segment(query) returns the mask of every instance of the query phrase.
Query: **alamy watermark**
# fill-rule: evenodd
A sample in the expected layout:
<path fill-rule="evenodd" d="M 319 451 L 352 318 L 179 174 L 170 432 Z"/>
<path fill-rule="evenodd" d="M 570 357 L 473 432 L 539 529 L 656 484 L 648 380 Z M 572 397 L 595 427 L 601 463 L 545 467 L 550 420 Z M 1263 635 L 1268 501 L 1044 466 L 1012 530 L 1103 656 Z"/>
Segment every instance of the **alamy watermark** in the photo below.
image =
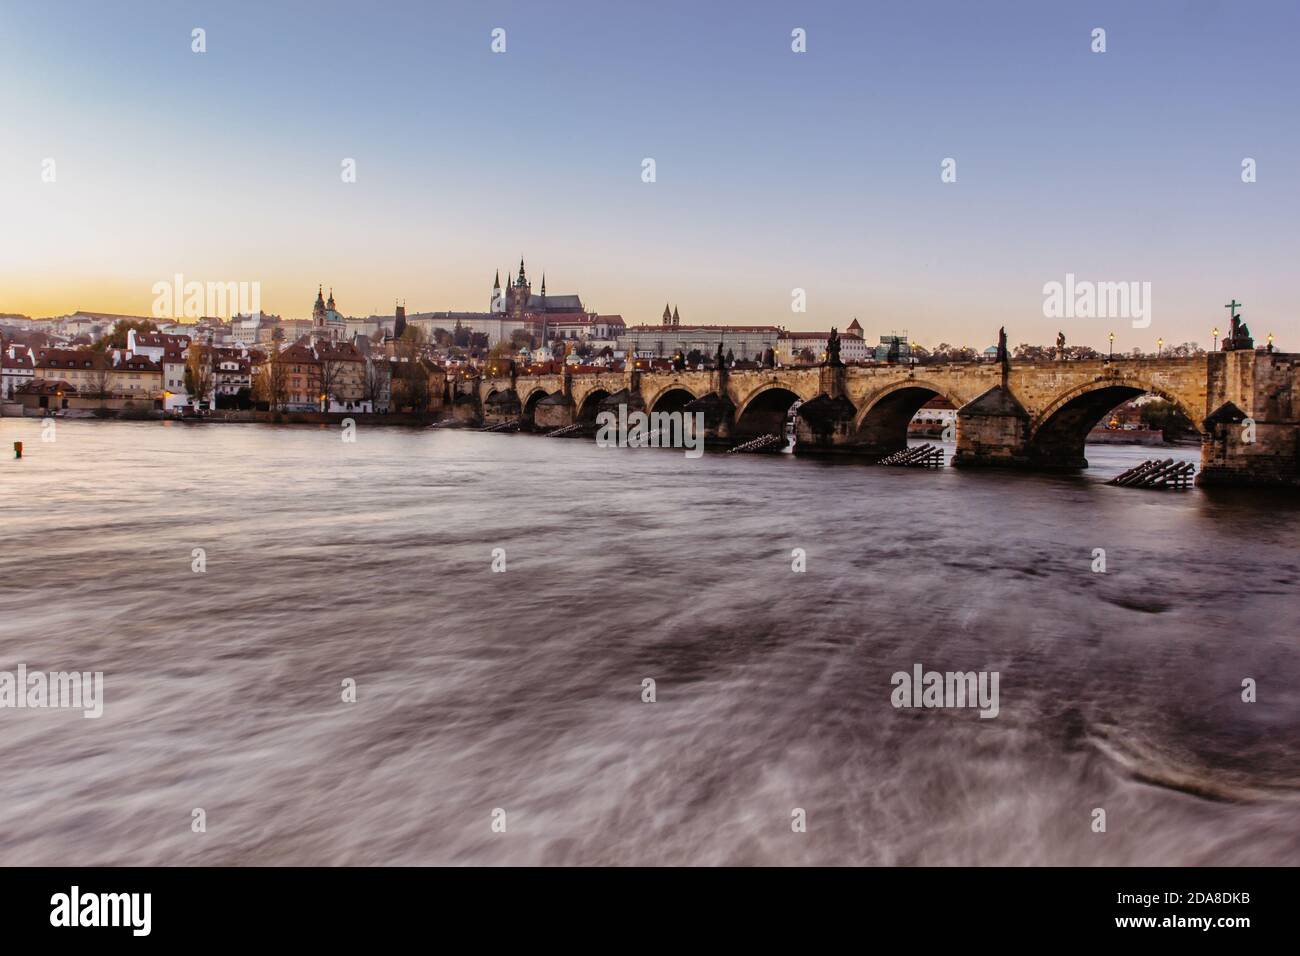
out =
<path fill-rule="evenodd" d="M 980 718 L 997 718 L 999 711 L 999 691 L 1000 673 L 996 671 L 945 672 L 925 671 L 920 663 L 915 663 L 911 673 L 903 671 L 896 672 L 890 677 L 895 689 L 891 693 L 891 702 L 895 708 L 957 708 L 978 707 Z"/>
<path fill-rule="evenodd" d="M 29 673 L 24 663 L 19 663 L 16 672 L 0 671 L 0 708 L 32 709 L 55 708 L 82 709 L 84 718 L 97 718 L 103 715 L 103 672 L 48 672 L 35 671 Z"/>
<path fill-rule="evenodd" d="M 1043 317 L 1055 319 L 1069 318 L 1130 319 L 1134 328 L 1147 328 L 1151 325 L 1152 309 L 1151 283 L 1147 281 L 1096 282 L 1089 280 L 1077 280 L 1073 273 L 1067 273 L 1064 282 L 1052 281 L 1045 283 L 1042 290 L 1044 296 Z"/>
<path fill-rule="evenodd" d="M 235 314 L 248 315 L 260 313 L 260 282 L 211 282 L 185 281 L 183 274 L 176 273 L 171 281 L 161 280 L 153 284 L 151 293 L 155 296 L 152 308 L 153 318 L 169 319 L 213 317 L 228 318 Z"/>
<path fill-rule="evenodd" d="M 686 413 L 681 411 L 648 413 L 637 411 L 629 412 L 625 404 L 619 404 L 618 412 L 602 411 L 595 417 L 598 427 L 596 443 L 599 447 L 624 447 L 684 448 L 686 458 L 699 458 L 703 453 L 705 426 L 703 412 Z"/>

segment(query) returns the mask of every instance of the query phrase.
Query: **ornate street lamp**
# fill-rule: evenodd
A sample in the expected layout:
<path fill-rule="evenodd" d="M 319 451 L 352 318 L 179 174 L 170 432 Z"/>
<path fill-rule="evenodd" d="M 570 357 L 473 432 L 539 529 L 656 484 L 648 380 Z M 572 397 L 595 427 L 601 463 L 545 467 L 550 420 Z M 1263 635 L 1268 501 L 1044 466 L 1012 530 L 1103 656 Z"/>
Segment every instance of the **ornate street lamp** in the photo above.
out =
<path fill-rule="evenodd" d="M 1163 342 L 1163 337 L 1157 339 L 1158 349 L 1158 358 L 1162 356 Z"/>
<path fill-rule="evenodd" d="M 1216 352 L 1218 348 L 1217 344 L 1217 340 L 1219 335 L 1219 330 L 1216 325 L 1212 330 L 1212 334 L 1214 338 L 1214 349 Z"/>
<path fill-rule="evenodd" d="M 1108 334 L 1109 344 L 1109 348 L 1108 361 L 1111 361 L 1113 358 L 1113 344 L 1115 337 L 1115 335 L 1113 331 Z"/>

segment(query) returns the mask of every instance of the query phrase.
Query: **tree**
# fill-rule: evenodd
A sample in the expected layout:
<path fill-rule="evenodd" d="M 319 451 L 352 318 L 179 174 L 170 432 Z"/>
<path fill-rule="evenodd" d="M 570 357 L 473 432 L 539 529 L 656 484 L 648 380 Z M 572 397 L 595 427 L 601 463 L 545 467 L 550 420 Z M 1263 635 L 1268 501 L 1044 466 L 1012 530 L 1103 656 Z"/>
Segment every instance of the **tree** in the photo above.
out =
<path fill-rule="evenodd" d="M 1027 361 L 1043 361 L 1051 358 L 1051 354 L 1048 349 L 1042 346 L 1023 343 L 1015 347 L 1012 354 L 1014 358 Z"/>
<path fill-rule="evenodd" d="M 212 392 L 215 380 L 213 365 L 213 351 L 211 347 L 192 342 L 187 352 L 184 379 L 186 389 L 197 407 Z"/>
<path fill-rule="evenodd" d="M 258 368 L 254 378 L 254 396 L 260 401 L 264 401 L 272 411 L 282 411 L 287 401 L 287 368 L 278 351 L 273 350 Z"/>
<path fill-rule="evenodd" d="M 469 347 L 471 343 L 471 335 L 469 331 L 461 325 L 459 320 L 457 320 L 452 335 L 452 344 L 458 347 L 465 348 Z"/>
<path fill-rule="evenodd" d="M 94 346 L 97 350 L 104 351 L 110 348 L 125 349 L 128 343 L 128 332 L 134 330 L 138 333 L 157 332 L 158 328 L 155 323 L 146 319 L 142 320 L 122 319 L 115 323 L 111 332 L 101 338 Z"/>
<path fill-rule="evenodd" d="M 805 347 L 799 350 L 796 357 L 799 362 L 806 364 L 811 364 L 815 362 L 815 357 L 812 351 L 809 348 Z"/>
<path fill-rule="evenodd" d="M 523 349 L 532 347 L 532 337 L 528 332 L 522 329 L 516 329 L 511 334 L 509 343 L 513 351 L 517 352 Z"/>
<path fill-rule="evenodd" d="M 489 361 L 500 364 L 512 360 L 516 352 L 512 343 L 503 339 L 499 341 L 496 345 L 492 347 L 489 353 Z"/>
<path fill-rule="evenodd" d="M 366 360 L 363 387 L 363 396 L 366 401 L 370 402 L 373 409 L 377 409 L 390 394 L 391 366 L 387 360 L 372 356 Z"/>
<path fill-rule="evenodd" d="M 88 356 L 93 364 L 90 377 L 91 397 L 99 398 L 101 402 L 109 397 L 109 387 L 111 383 L 112 360 L 109 356 L 93 348 L 84 348 L 77 351 Z"/>
<path fill-rule="evenodd" d="M 320 391 L 318 398 L 321 403 L 321 411 L 328 411 L 331 399 L 335 398 L 335 391 L 344 368 L 343 363 L 339 361 L 327 346 L 318 355 L 319 369 L 318 376 Z"/>
<path fill-rule="evenodd" d="M 454 344 L 452 333 L 441 327 L 436 327 L 433 331 L 432 336 L 432 340 L 437 347 L 442 348 L 448 348 Z"/>
<path fill-rule="evenodd" d="M 1163 431 L 1164 441 L 1171 441 L 1195 430 L 1193 424 L 1174 404 L 1163 399 L 1155 399 L 1142 405 L 1140 414 L 1143 424 L 1150 429 Z"/>

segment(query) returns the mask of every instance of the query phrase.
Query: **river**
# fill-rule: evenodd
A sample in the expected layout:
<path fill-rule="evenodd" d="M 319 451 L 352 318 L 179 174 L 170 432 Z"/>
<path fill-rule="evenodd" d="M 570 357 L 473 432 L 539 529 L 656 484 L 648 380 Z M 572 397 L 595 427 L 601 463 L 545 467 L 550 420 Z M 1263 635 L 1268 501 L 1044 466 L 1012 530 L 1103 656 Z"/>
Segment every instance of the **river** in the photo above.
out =
<path fill-rule="evenodd" d="M 1283 864 L 1300 860 L 1300 502 L 1282 493 L 1118 490 L 1100 480 L 1150 456 L 1196 457 L 1196 449 L 1090 446 L 1087 476 L 886 468 L 800 458 L 595 447 L 594 442 L 447 430 L 361 429 L 351 444 L 333 427 L 59 421 L 54 442 L 43 442 L 38 420 L 0 419 L 3 533 L 0 537 L 0 669 L 103 671 L 103 717 L 67 710 L 0 709 L 0 864 Z M 923 667 L 1000 673 L 1000 712 L 990 720 L 969 709 L 895 709 L 890 675 Z M 1258 702 L 1242 702 L 1244 678 L 1258 682 Z M 806 552 L 806 572 L 792 572 L 792 550 Z M 505 573 L 492 571 L 493 549 L 504 549 Z M 356 681 L 356 702 L 343 702 L 344 681 Z"/>

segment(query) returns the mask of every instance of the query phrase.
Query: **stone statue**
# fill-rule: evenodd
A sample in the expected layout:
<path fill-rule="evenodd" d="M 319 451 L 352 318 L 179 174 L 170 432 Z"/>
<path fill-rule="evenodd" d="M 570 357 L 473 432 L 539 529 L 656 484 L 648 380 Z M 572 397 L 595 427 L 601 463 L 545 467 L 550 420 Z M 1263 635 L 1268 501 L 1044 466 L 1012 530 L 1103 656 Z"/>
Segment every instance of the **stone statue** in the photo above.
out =
<path fill-rule="evenodd" d="M 715 356 L 715 367 L 720 370 L 725 369 L 725 358 L 723 350 L 723 342 L 720 340 Z"/>
<path fill-rule="evenodd" d="M 774 368 L 776 363 L 776 357 L 775 350 L 770 346 L 765 348 L 762 354 L 762 364 L 764 368 Z"/>
<path fill-rule="evenodd" d="M 827 342 L 827 356 L 825 364 L 830 367 L 842 367 L 843 363 L 840 357 L 840 342 L 836 327 L 831 327 Z"/>

